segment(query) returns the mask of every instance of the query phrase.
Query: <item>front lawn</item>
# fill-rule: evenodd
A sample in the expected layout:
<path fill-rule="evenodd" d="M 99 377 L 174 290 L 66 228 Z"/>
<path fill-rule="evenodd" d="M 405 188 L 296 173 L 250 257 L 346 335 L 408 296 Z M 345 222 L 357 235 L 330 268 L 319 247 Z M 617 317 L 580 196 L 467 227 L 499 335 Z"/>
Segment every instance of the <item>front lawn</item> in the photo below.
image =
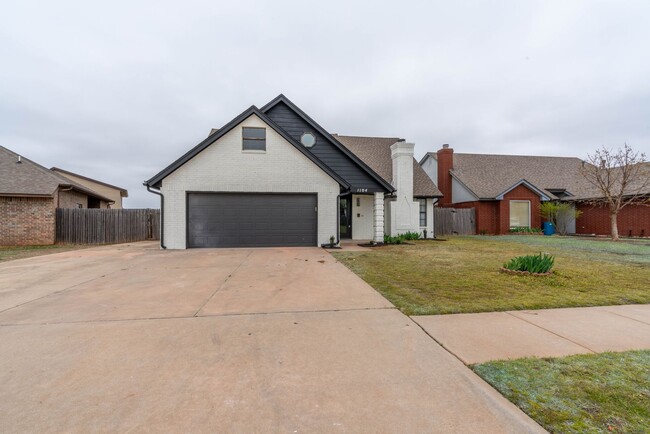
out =
<path fill-rule="evenodd" d="M 606 353 L 594 355 L 582 355 L 553 359 L 525 359 L 491 362 L 473 366 L 474 371 L 551 433 L 615 432 L 646 433 L 650 424 L 650 351 L 632 351 L 623 353 Z"/>
<path fill-rule="evenodd" d="M 446 241 L 418 241 L 411 245 L 392 245 L 375 248 L 366 252 L 335 252 L 334 256 L 380 292 L 407 315 L 420 315 L 606 305 L 641 303 L 650 303 L 650 241 L 613 242 L 569 237 L 518 236 L 469 236 L 465 237 L 451 237 Z M 554 274 L 542 277 L 512 275 L 499 272 L 499 266 L 514 256 L 538 253 L 542 251 L 555 255 Z"/>
<path fill-rule="evenodd" d="M 70 245 L 50 245 L 46 246 L 0 246 L 0 263 L 12 260 L 62 252 L 88 247 L 90 246 Z"/>

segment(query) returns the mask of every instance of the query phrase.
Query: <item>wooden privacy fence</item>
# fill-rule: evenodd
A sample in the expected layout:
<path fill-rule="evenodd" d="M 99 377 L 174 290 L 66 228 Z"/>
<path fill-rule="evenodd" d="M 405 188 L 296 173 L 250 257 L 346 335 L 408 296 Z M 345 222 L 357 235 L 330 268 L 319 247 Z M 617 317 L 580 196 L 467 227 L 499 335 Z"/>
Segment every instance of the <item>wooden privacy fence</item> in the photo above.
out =
<path fill-rule="evenodd" d="M 158 240 L 160 236 L 160 209 L 67 209 L 57 208 L 56 213 L 56 241 L 61 243 L 80 244 L 105 244 L 122 243 L 149 240 Z"/>
<path fill-rule="evenodd" d="M 446 208 L 434 207 L 434 228 L 436 236 L 443 235 L 469 235 L 477 233 L 476 232 L 475 208 L 464 209 Z"/>

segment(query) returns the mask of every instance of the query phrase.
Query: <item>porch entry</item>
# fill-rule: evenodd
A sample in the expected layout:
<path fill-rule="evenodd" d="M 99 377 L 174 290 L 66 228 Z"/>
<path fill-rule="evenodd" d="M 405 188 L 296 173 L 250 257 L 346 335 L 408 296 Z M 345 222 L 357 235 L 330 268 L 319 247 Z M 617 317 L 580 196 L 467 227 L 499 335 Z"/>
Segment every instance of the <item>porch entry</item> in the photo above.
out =
<path fill-rule="evenodd" d="M 348 239 L 352 238 L 352 195 L 348 195 L 340 197 L 339 210 L 340 214 L 339 218 L 340 230 L 340 239 Z"/>

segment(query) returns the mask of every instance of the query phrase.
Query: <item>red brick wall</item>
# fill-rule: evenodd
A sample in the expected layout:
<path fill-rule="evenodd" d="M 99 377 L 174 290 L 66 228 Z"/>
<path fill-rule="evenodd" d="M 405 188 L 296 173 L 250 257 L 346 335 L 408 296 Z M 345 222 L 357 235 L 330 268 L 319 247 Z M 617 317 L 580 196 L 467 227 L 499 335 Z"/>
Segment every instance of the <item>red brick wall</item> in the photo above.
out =
<path fill-rule="evenodd" d="M 497 232 L 498 222 L 498 201 L 476 201 L 474 202 L 467 202 L 444 205 L 444 207 L 463 209 L 471 208 L 475 208 L 476 226 L 476 234 L 494 234 Z"/>
<path fill-rule="evenodd" d="M 55 243 L 55 204 L 53 199 L 49 198 L 0 197 L 0 245 L 50 245 Z"/>
<path fill-rule="evenodd" d="M 452 179 L 450 174 L 450 170 L 453 169 L 453 148 L 444 148 L 437 151 L 437 155 L 438 169 L 437 173 L 438 177 L 438 181 L 437 185 L 443 196 L 443 197 L 439 199 L 439 205 L 446 205 L 452 203 L 452 191 L 451 186 Z"/>
<path fill-rule="evenodd" d="M 531 219 L 530 226 L 533 228 L 541 228 L 540 204 L 541 202 L 539 196 L 527 187 L 523 185 L 519 185 L 503 197 L 505 198 L 499 202 L 499 227 L 497 233 L 502 234 L 508 233 L 510 226 L 510 200 L 528 200 L 531 204 L 530 210 L 531 214 Z"/>
<path fill-rule="evenodd" d="M 620 236 L 629 236 L 631 231 L 631 236 L 650 236 L 650 206 L 636 205 L 628 205 L 619 212 L 617 219 L 617 224 Z M 609 212 L 609 208 L 605 206 L 596 206 L 585 204 L 578 204 L 576 208 L 584 213 L 576 220 L 576 233 L 583 234 L 611 235 Z"/>
<path fill-rule="evenodd" d="M 58 208 L 78 208 L 78 204 L 82 204 L 81 208 L 88 208 L 88 195 L 72 190 L 58 190 Z"/>
<path fill-rule="evenodd" d="M 476 230 L 477 234 L 487 233 L 488 234 L 507 234 L 510 227 L 510 200 L 529 200 L 531 203 L 531 227 L 541 227 L 540 204 L 540 199 L 538 195 L 525 186 L 520 185 L 504 196 L 504 199 L 500 201 L 481 201 L 467 202 L 452 204 L 442 204 L 443 207 L 458 208 L 475 208 L 476 218 Z"/>

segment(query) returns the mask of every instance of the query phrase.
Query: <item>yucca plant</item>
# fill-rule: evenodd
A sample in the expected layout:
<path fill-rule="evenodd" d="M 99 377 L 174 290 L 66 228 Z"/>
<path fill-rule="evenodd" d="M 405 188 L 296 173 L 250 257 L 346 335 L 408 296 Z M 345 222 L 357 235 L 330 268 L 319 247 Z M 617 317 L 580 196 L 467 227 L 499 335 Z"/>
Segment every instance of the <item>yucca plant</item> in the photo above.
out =
<path fill-rule="evenodd" d="M 515 271 L 520 271 L 541 274 L 550 272 L 554 264 L 554 256 L 541 252 L 536 255 L 528 255 L 515 257 L 503 265 L 504 269 Z"/>

